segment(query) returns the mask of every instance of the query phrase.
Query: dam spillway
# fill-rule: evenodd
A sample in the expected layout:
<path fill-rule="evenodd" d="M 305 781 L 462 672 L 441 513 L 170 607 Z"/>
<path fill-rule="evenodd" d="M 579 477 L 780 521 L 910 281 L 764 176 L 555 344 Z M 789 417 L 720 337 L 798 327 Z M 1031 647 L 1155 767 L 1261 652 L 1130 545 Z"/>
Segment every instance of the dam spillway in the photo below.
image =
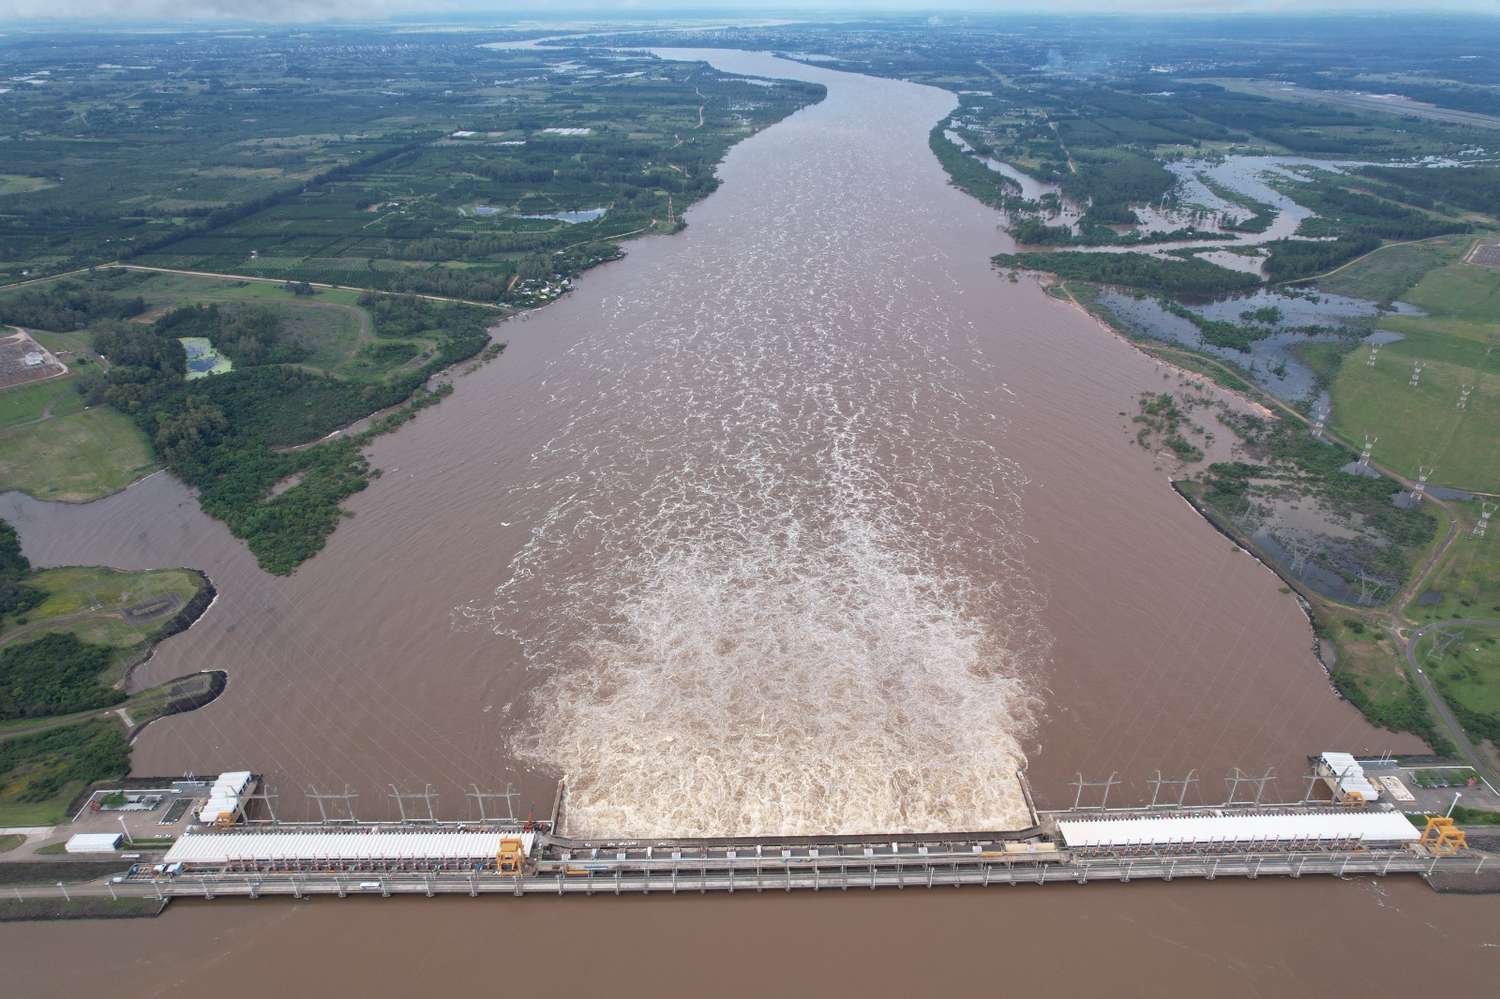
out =
<path fill-rule="evenodd" d="M 156 898 L 242 896 L 501 894 L 611 894 L 1016 885 L 1157 879 L 1324 875 L 1458 874 L 1482 871 L 1488 855 L 1429 834 L 1447 820 L 1430 820 L 1424 834 L 1390 803 L 1230 803 L 1213 807 L 1082 807 L 1039 813 L 1032 809 L 1029 828 L 1007 831 L 869 835 L 655 839 L 572 838 L 557 831 L 565 797 L 561 785 L 551 817 L 538 821 L 275 822 L 256 820 L 188 829 L 157 864 L 140 864 L 105 887 L 111 893 Z"/>

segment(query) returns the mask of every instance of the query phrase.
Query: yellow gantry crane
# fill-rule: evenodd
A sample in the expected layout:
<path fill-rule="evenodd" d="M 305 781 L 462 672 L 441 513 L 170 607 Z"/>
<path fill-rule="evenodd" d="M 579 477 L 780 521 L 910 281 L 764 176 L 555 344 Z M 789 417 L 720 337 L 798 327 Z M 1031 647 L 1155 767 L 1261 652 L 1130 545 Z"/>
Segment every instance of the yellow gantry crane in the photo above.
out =
<path fill-rule="evenodd" d="M 1428 816 L 1425 829 L 1419 842 L 1435 856 L 1451 856 L 1467 848 L 1465 832 L 1457 827 L 1451 817 Z"/>
<path fill-rule="evenodd" d="M 496 857 L 498 873 L 504 875 L 521 875 L 524 862 L 524 849 L 523 840 L 518 837 L 506 837 L 501 839 L 499 849 Z"/>

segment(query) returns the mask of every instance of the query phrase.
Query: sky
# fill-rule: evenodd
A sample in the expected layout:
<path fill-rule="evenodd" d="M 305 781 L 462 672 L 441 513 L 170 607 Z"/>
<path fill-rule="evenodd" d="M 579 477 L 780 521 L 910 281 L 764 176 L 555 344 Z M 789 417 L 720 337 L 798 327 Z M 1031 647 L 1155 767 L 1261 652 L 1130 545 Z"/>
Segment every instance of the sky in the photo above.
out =
<path fill-rule="evenodd" d="M 1500 10 L 1500 0 L 841 0 L 602 0 L 309 0 L 113 0 L 0 0 L 0 27 L 7 21 L 42 19 L 94 19 L 118 21 L 150 21 L 173 20 L 297 22 L 376 20 L 392 16 L 429 15 L 438 20 L 445 12 L 493 13 L 498 21 L 518 17 L 554 17 L 576 12 L 641 16 L 656 12 L 795 15 L 800 11 L 942 11 L 1056 13 L 1103 11 L 1114 13 L 1310 13 L 1320 11 L 1455 12 L 1494 13 Z"/>

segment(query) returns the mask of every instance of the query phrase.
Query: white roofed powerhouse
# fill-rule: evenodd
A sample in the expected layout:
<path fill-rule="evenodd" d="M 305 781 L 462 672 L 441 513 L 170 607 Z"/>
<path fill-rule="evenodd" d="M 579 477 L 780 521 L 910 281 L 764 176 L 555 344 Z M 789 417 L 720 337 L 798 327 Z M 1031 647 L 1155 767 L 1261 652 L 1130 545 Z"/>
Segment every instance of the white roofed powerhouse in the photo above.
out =
<path fill-rule="evenodd" d="M 535 833 L 469 832 L 409 832 L 223 833 L 194 831 L 181 837 L 166 854 L 163 862 L 196 865 L 221 865 L 233 863 L 322 861 L 344 863 L 373 860 L 390 861 L 423 860 L 494 861 L 504 839 L 522 839 L 523 852 L 529 854 L 535 839 Z"/>
<path fill-rule="evenodd" d="M 1404 843 L 1417 841 L 1421 836 L 1401 812 L 1378 810 L 1345 810 L 1316 812 L 1229 813 L 1198 815 L 1163 815 L 1059 820 L 1058 828 L 1068 847 L 1100 847 L 1150 845 L 1200 845 L 1214 843 L 1264 843 L 1343 842 Z"/>

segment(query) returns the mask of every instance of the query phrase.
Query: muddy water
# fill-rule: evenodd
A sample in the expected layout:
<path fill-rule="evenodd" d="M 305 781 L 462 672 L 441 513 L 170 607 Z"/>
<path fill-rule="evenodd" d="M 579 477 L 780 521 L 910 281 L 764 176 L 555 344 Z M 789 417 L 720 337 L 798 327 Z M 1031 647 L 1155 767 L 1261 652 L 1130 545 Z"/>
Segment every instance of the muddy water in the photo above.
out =
<path fill-rule="evenodd" d="M 575 778 L 579 817 L 643 832 L 1003 825 L 1017 817 L 1009 774 L 1025 758 L 1042 801 L 1061 801 L 1072 774 L 1120 774 L 1137 795 L 1148 772 L 1199 769 L 1205 799 L 1220 797 L 1229 767 L 1299 774 L 1305 752 L 1413 747 L 1373 731 L 1328 693 L 1302 612 L 1271 575 L 1200 521 L 1126 438 L 1135 393 L 1164 386 L 1165 371 L 1031 284 L 997 279 L 986 258 L 1007 244 L 994 215 L 947 185 L 924 140 L 953 98 L 938 90 L 715 52 L 723 67 L 825 81 L 829 99 L 735 148 L 722 168 L 724 189 L 690 212 L 686 233 L 632 244 L 628 259 L 590 274 L 575 294 L 507 330 L 504 358 L 459 381 L 458 393 L 373 450 L 384 476 L 358 498 L 327 550 L 288 579 L 271 578 L 165 474 L 99 503 L 73 508 L 7 496 L 1 505 L 36 562 L 203 566 L 220 586 L 220 600 L 192 631 L 167 643 L 137 677 L 143 683 L 211 665 L 230 670 L 229 693 L 208 709 L 148 729 L 134 756 L 142 773 L 248 766 L 267 771 L 292 816 L 308 813 L 296 790 L 353 787 L 367 816 L 389 810 L 388 785 L 436 785 L 442 810 L 462 814 L 464 785 L 518 783 L 523 801 L 545 812 L 559 771 Z"/>
<path fill-rule="evenodd" d="M 112 995 L 259 997 L 271 990 L 287 995 L 524 994 L 530 996 L 666 996 L 993 995 L 1298 997 L 1348 996 L 1355 976 L 1360 997 L 1409 996 L 1439 987 L 1461 996 L 1491 995 L 1500 960 L 1492 897 L 1435 897 L 1415 879 L 1383 882 L 1285 881 L 1107 885 L 719 897 L 349 900 L 176 903 L 160 921 L 6 926 L 0 945 L 33 955 L 21 968 L 9 967 L 8 984 L 17 996 L 77 996 L 105 986 Z"/>
<path fill-rule="evenodd" d="M 1226 770 L 1278 768 L 1280 795 L 1296 798 L 1308 751 L 1414 749 L 1413 741 L 1375 732 L 1328 691 L 1303 614 L 1273 576 L 1202 522 L 1130 440 L 1135 393 L 1167 386 L 1168 373 L 1031 283 L 1010 284 L 991 273 L 986 256 L 1007 246 L 993 215 L 950 188 L 926 148 L 927 130 L 953 106 L 950 94 L 742 54 L 704 53 L 722 68 L 826 82 L 829 99 L 735 148 L 722 167 L 723 189 L 691 212 L 685 234 L 633 244 L 628 259 L 589 274 L 574 295 L 503 332 L 511 349 L 373 452 L 385 475 L 358 498 L 327 550 L 288 579 L 271 579 L 164 474 L 100 503 L 68 508 L 7 496 L 0 503 L 35 562 L 202 566 L 222 595 L 198 626 L 165 644 L 137 678 L 143 683 L 211 665 L 231 671 L 228 693 L 207 709 L 151 727 L 136 748 L 135 768 L 152 774 L 246 766 L 267 771 L 286 815 L 309 815 L 298 788 L 353 789 L 360 815 L 391 814 L 387 785 L 436 787 L 440 812 L 470 815 L 463 786 L 515 784 L 544 813 L 558 772 L 570 774 L 582 829 L 745 831 L 1003 825 L 1017 820 L 1012 768 L 1024 762 L 1043 805 L 1070 801 L 1073 773 L 1123 778 L 1113 800 L 1142 796 L 1150 771 L 1200 772 L 1190 799 L 1223 800 Z M 1088 906 L 1121 940 L 1164 939 L 1134 923 L 1134 899 L 1153 898 L 1146 917 L 1180 926 L 1191 962 L 1225 945 L 1198 913 L 1236 914 L 1243 890 L 1259 900 L 1259 932 L 1299 948 L 1279 909 L 1344 913 L 1394 935 L 1375 888 L 1329 885 L 1118 892 Z M 455 955 L 457 916 L 395 927 L 381 912 L 318 906 L 306 912 L 212 908 L 192 916 L 202 946 L 231 959 L 230 928 L 307 961 L 324 934 L 402 935 L 423 953 Z M 962 934 L 1037 933 L 1018 900 L 1082 919 L 1058 891 L 999 900 L 982 894 L 916 904 L 966 928 L 934 946 L 962 965 Z M 790 902 L 781 911 L 806 930 L 831 915 L 881 930 L 844 941 L 854 954 L 916 910 L 848 901 L 822 910 Z M 728 899 L 711 924 L 754 938 L 777 915 Z M 678 932 L 696 916 L 652 903 L 645 934 Z M 613 922 L 612 910 L 561 906 L 536 913 Z M 88 931 L 127 948 L 138 927 Z M 1437 898 L 1402 887 L 1406 906 L 1427 912 Z M 186 978 L 147 964 L 163 988 Z M 1267 956 L 1264 982 L 1291 973 Z M 1450 958 L 1475 943 L 1452 935 Z"/>

